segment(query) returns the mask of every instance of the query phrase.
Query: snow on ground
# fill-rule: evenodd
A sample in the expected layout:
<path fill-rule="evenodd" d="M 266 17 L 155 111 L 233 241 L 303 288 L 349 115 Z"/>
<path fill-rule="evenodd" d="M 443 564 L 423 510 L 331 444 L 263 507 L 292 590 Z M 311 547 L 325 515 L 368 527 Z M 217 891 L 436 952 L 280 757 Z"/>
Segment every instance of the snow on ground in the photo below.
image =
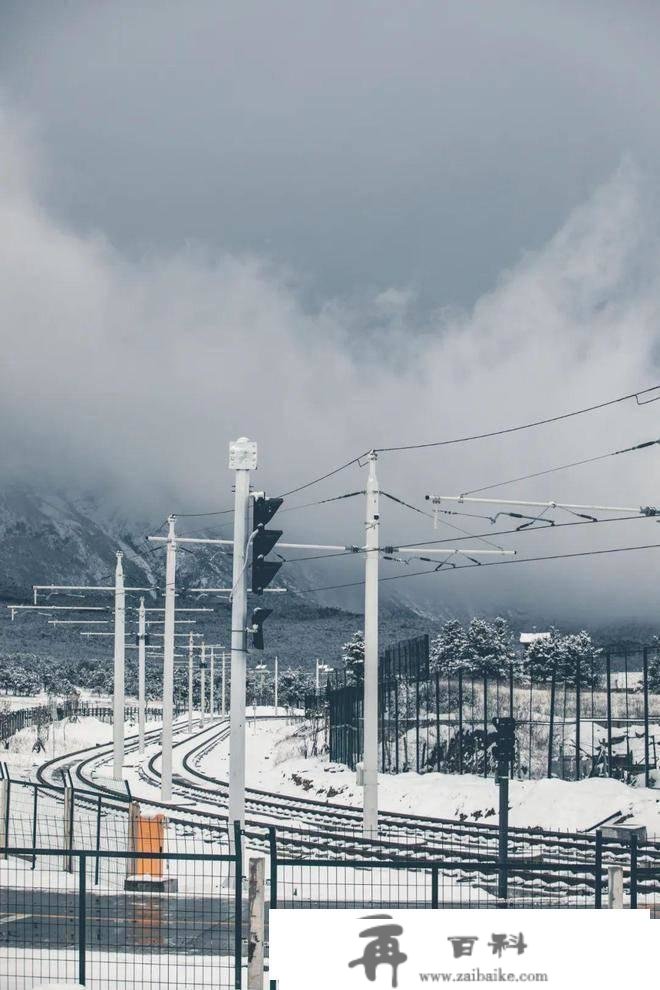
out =
<path fill-rule="evenodd" d="M 613 813 L 632 814 L 634 822 L 647 826 L 649 836 L 660 836 L 660 790 L 634 787 L 606 778 L 591 778 L 577 782 L 545 778 L 531 781 L 512 780 L 510 784 L 510 824 L 574 830 L 588 829 Z M 314 739 L 307 727 L 283 718 L 275 722 L 256 721 L 249 717 L 247 724 L 247 782 L 250 787 L 361 807 L 363 790 L 356 785 L 356 773 L 340 765 L 328 763 L 326 756 L 313 755 Z M 435 773 L 379 774 L 379 803 L 383 810 L 435 817 L 497 823 L 498 791 L 493 779 L 470 774 L 459 775 Z M 200 769 L 222 779 L 228 779 L 228 746 L 225 741 L 200 762 Z"/>
<path fill-rule="evenodd" d="M 112 741 L 112 724 L 90 716 L 81 716 L 75 721 L 65 719 L 42 727 L 41 736 L 45 748 L 38 751 L 34 748 L 37 741 L 37 728 L 33 726 L 27 727 L 10 738 L 8 749 L 1 752 L 1 759 L 8 764 L 12 776 L 18 779 L 27 779 L 35 767 L 50 759 L 89 747 L 106 744 Z M 127 736 L 137 733 L 137 722 L 128 719 L 125 724 L 125 731 Z M 146 731 L 158 728 L 161 722 L 148 720 L 146 724 Z"/>

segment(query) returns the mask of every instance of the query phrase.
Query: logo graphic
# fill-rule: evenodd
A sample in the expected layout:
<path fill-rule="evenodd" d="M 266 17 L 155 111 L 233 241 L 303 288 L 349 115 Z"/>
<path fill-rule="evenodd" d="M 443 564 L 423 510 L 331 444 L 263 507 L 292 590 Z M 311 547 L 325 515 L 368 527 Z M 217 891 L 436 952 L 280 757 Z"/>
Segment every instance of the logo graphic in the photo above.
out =
<path fill-rule="evenodd" d="M 383 924 L 370 927 L 359 933 L 361 938 L 367 938 L 372 940 L 364 947 L 363 956 L 348 963 L 349 969 L 359 965 L 364 965 L 365 975 L 370 982 L 374 982 L 376 978 L 376 970 L 379 965 L 388 965 L 392 967 L 392 988 L 398 987 L 397 977 L 398 966 L 407 960 L 407 955 L 400 951 L 398 937 L 402 934 L 403 930 L 399 924 Z M 392 920 L 392 916 L 388 914 L 366 915 L 363 920 Z"/>

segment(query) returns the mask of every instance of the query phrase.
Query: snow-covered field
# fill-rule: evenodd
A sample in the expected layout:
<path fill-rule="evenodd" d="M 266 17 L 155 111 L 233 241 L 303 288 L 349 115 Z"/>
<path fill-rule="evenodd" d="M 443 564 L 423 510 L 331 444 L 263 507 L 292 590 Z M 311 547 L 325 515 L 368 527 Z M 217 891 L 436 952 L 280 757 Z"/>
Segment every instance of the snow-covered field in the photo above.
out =
<path fill-rule="evenodd" d="M 89 716 L 82 716 L 74 722 L 66 719 L 42 727 L 41 733 L 44 749 L 34 750 L 37 739 L 37 729 L 33 726 L 28 727 L 15 734 L 9 741 L 8 749 L 2 751 L 2 760 L 8 764 L 12 776 L 18 779 L 26 779 L 31 775 L 33 768 L 50 759 L 93 746 L 106 744 L 112 741 L 112 725 Z M 137 732 L 137 722 L 127 719 L 125 729 L 127 736 Z M 146 732 L 159 727 L 160 722 L 149 720 L 146 724 Z"/>
<path fill-rule="evenodd" d="M 577 782 L 548 779 L 525 781 L 512 780 L 510 786 L 510 824 L 574 830 L 587 829 L 613 813 L 632 814 L 635 822 L 646 825 L 650 836 L 660 836 L 660 790 L 632 787 L 608 778 L 591 778 Z M 275 722 L 247 721 L 247 784 L 251 787 L 355 806 L 362 805 L 362 790 L 355 783 L 355 773 L 320 756 L 311 755 L 315 741 L 302 726 L 287 724 L 285 719 Z M 381 808 L 391 811 L 447 818 L 464 817 L 471 821 L 497 822 L 498 791 L 493 779 L 470 774 L 460 775 L 437 773 L 422 774 L 408 773 L 396 775 L 379 774 L 379 800 Z M 222 743 L 202 760 L 199 769 L 224 779 L 228 776 L 228 744 Z"/>

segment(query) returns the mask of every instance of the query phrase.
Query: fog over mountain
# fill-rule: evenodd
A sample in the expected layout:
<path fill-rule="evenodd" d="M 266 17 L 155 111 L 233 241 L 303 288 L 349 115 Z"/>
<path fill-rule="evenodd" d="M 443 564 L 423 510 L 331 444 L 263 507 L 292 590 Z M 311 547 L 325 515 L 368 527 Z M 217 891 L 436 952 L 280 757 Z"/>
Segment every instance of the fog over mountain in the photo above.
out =
<path fill-rule="evenodd" d="M 528 226 L 514 210 L 508 237 L 486 231 L 507 222 L 495 200 L 490 224 L 484 223 L 483 155 L 463 143 L 464 159 L 481 163 L 470 203 L 459 159 L 428 143 L 423 118 L 406 131 L 402 106 L 385 114 L 382 94 L 368 95 L 367 80 L 384 78 L 381 47 L 371 73 L 348 44 L 348 64 L 360 65 L 359 102 L 379 123 L 375 136 L 338 145 L 366 192 L 348 225 L 345 200 L 334 221 L 326 171 L 318 168 L 316 189 L 294 182 L 306 169 L 273 171 L 275 117 L 261 76 L 240 93 L 255 127 L 262 111 L 269 121 L 259 133 L 269 148 L 254 148 L 229 111 L 230 90 L 219 83 L 192 103 L 191 82 L 203 71 L 182 58 L 172 122 L 190 111 L 185 130 L 169 130 L 150 117 L 156 97 L 147 86 L 143 116 L 128 104 L 152 5 L 143 4 L 114 61 L 99 47 L 76 81 L 66 69 L 66 53 L 98 36 L 109 15 L 98 5 L 75 5 L 34 72 L 50 87 L 41 91 L 10 58 L 6 66 L 0 128 L 1 295 L 0 441 L 5 494 L 16 484 L 70 501 L 91 495 L 102 513 L 157 528 L 167 513 L 194 514 L 232 505 L 226 445 L 241 434 L 261 445 L 255 484 L 273 494 L 290 491 L 376 447 L 428 442 L 495 430 L 587 406 L 659 383 L 657 334 L 660 283 L 657 175 L 647 163 L 649 146 L 614 105 L 609 147 L 588 158 L 587 100 L 596 101 L 597 71 L 570 126 L 584 123 L 579 154 L 567 154 L 568 124 L 562 122 L 562 190 L 547 161 L 535 171 L 534 129 L 518 132 L 495 156 L 511 209 L 521 168 L 537 178 L 535 190 L 521 188 L 518 209 L 531 214 Z M 402 579 L 429 564 L 383 561 L 383 594 L 432 613 L 499 611 L 580 623 L 654 618 L 657 611 L 658 549 L 630 553 L 468 570 Z M 380 488 L 426 511 L 425 493 L 455 494 L 657 438 L 660 404 L 629 401 L 580 418 L 484 441 L 379 456 Z M 436 531 L 430 518 L 383 499 L 381 540 L 395 545 L 457 536 L 448 521 L 528 557 L 660 543 L 654 519 L 492 537 L 514 522 L 449 516 Z M 635 507 L 660 502 L 658 448 L 653 448 L 496 489 L 504 497 Z M 348 545 L 362 542 L 364 506 L 361 497 L 280 514 L 281 526 L 295 540 Z M 360 580 L 359 560 L 339 558 L 305 565 L 305 590 L 319 586 L 321 602 L 359 609 L 361 588 L 333 589 Z M 368 184 L 362 152 L 377 157 L 389 118 L 392 142 L 427 164 L 423 185 L 431 218 L 412 209 L 410 195 L 421 172 L 405 158 L 397 188 L 377 181 L 387 173 L 375 169 Z M 226 145 L 255 164 L 251 186 L 231 169 L 221 198 L 209 174 L 214 148 L 200 110 L 218 95 Z M 308 111 L 319 82 L 311 77 L 305 100 L 294 84 L 306 78 L 306 62 L 297 51 L 286 93 L 298 93 L 300 147 L 309 150 L 330 110 Z M 355 465 L 287 499 L 286 509 L 364 488 L 366 469 Z M 447 141 L 488 136 L 490 124 L 476 115 L 476 99 L 463 104 L 466 118 L 446 117 Z M 6 24 L 28 52 L 37 51 L 40 27 L 11 3 Z M 499 125 L 520 120 L 522 94 L 504 89 L 498 96 Z M 228 516 L 180 519 L 181 530 L 228 533 Z M 652 74 L 631 87 L 629 112 L 639 130 Z M 465 48 L 475 29 L 449 5 L 455 34 Z M 413 229 L 423 230 L 424 265 L 409 265 Z M 432 211 L 436 191 L 446 212 L 456 190 L 456 215 L 448 226 Z M 407 218 L 400 228 L 382 226 L 386 199 Z M 279 129 L 285 164 L 296 142 L 290 119 Z M 358 122 L 346 93 L 336 111 L 355 135 Z M 498 79 L 514 84 L 503 58 L 511 39 L 501 38 Z M 279 194 L 288 209 L 289 233 L 273 205 Z M 568 72 L 567 94 L 580 92 L 580 77 Z M 216 228 L 213 237 L 203 221 L 203 200 Z M 517 62 L 521 78 L 532 77 L 529 62 Z M 427 100 L 439 100 L 438 74 Z M 457 289 L 446 281 L 449 256 Z M 195 148 L 204 168 L 190 169 Z M 65 95 L 77 94 L 65 113 Z M 485 69 L 477 89 L 487 90 Z"/>

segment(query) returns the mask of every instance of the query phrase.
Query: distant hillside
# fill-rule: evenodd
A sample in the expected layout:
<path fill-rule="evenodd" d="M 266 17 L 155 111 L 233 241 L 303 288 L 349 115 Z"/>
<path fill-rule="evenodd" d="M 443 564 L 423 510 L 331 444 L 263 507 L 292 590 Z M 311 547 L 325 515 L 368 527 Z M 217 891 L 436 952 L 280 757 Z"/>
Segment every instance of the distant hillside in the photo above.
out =
<path fill-rule="evenodd" d="M 116 550 L 123 550 L 126 584 L 163 587 L 164 551 L 144 542 L 149 524 L 118 518 L 93 498 L 69 499 L 60 494 L 45 494 L 22 486 L 0 494 L 0 538 L 4 552 L 0 556 L 0 600 L 6 603 L 31 601 L 32 584 L 112 584 Z M 263 655 L 266 663 L 277 654 L 284 665 L 311 667 L 317 656 L 331 664 L 337 663 L 342 645 L 364 622 L 361 614 L 319 604 L 300 592 L 305 588 L 283 568 L 274 583 L 288 589 L 286 594 L 264 596 L 263 603 L 274 610 L 265 627 L 266 648 Z M 44 658 L 85 660 L 112 656 L 110 637 L 82 637 L 74 627 L 49 625 L 47 613 L 22 613 L 11 623 L 7 608 L 0 609 L 0 649 L 1 653 L 33 653 Z M 197 595 L 186 596 L 185 587 L 228 587 L 231 583 L 231 554 L 223 548 L 198 547 L 192 552 L 179 552 L 177 562 L 177 584 L 180 594 L 178 606 L 212 605 L 215 613 L 190 616 L 195 619 L 194 631 L 202 633 L 209 642 L 230 643 L 230 605 L 214 596 L 200 599 Z M 431 630 L 439 623 L 406 605 L 384 605 L 381 611 L 381 636 L 384 643 Z M 85 596 L 88 604 L 111 605 L 112 595 Z M 81 599 L 59 596 L 51 598 L 51 604 L 73 604 Z M 146 596 L 151 607 L 162 606 L 162 598 L 156 593 Z M 130 604 L 137 606 L 139 595 L 131 596 Z"/>

